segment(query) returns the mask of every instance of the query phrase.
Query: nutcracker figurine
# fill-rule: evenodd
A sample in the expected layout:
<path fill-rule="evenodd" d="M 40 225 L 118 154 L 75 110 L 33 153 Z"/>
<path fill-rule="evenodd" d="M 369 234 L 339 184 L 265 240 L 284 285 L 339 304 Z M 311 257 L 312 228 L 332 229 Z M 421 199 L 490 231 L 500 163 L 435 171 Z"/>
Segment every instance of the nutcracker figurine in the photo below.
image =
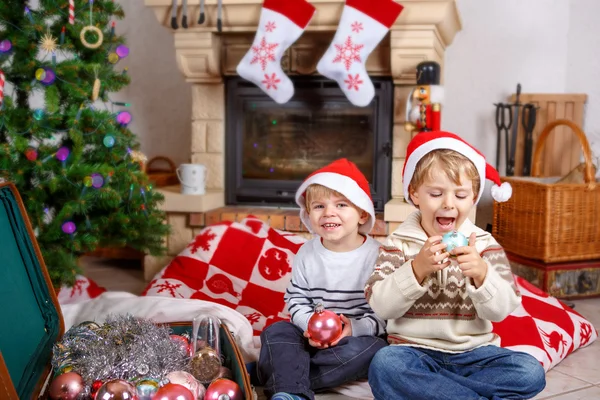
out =
<path fill-rule="evenodd" d="M 406 115 L 408 120 L 405 124 L 405 129 L 410 132 L 416 130 L 417 132 L 434 131 L 440 130 L 441 126 L 441 106 L 443 99 L 443 87 L 439 85 L 440 79 L 440 66 L 437 62 L 431 61 L 427 61 L 417 64 L 417 85 L 411 92 L 407 100 Z"/>

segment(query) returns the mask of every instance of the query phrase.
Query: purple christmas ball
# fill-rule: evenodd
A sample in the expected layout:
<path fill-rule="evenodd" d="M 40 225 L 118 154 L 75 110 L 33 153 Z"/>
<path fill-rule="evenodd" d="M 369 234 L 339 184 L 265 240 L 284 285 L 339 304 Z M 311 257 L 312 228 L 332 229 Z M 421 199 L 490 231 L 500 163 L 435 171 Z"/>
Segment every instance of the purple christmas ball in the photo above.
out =
<path fill-rule="evenodd" d="M 65 161 L 68 157 L 70 153 L 70 150 L 66 147 L 61 147 L 56 153 L 56 158 L 60 161 Z"/>
<path fill-rule="evenodd" d="M 123 58 L 127 57 L 129 53 L 129 49 L 127 46 L 123 45 L 118 45 L 115 51 L 117 55 L 121 58 Z"/>
<path fill-rule="evenodd" d="M 49 85 L 52 84 L 55 80 L 56 79 L 56 75 L 54 71 L 53 70 L 49 68 L 45 68 L 45 75 L 44 80 L 43 78 L 41 82 L 45 85 Z"/>
<path fill-rule="evenodd" d="M 1 41 L 0 42 L 0 53 L 8 53 L 12 48 L 12 44 L 10 40 L 6 39 Z"/>
<path fill-rule="evenodd" d="M 103 176 L 102 175 L 97 173 L 93 173 L 92 175 L 91 173 L 92 182 L 92 186 L 97 189 L 101 188 L 103 186 L 104 180 Z"/>
<path fill-rule="evenodd" d="M 62 224 L 62 229 L 64 233 L 69 234 L 73 234 L 76 230 L 76 226 L 72 221 L 68 221 Z"/>
<path fill-rule="evenodd" d="M 127 111 L 122 111 L 117 114 L 116 119 L 117 122 L 122 125 L 127 125 L 131 122 L 132 118 L 131 114 Z"/>

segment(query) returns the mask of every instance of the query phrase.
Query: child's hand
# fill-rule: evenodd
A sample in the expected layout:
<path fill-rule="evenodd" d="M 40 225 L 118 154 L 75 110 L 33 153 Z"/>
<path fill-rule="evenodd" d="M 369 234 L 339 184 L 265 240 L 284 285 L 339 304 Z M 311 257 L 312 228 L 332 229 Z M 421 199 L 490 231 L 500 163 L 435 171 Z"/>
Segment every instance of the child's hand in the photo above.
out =
<path fill-rule="evenodd" d="M 447 245 L 445 243 L 441 243 L 442 237 L 440 236 L 433 236 L 428 238 L 424 245 L 413 261 L 412 265 L 415 276 L 420 285 L 426 277 L 432 273 L 441 270 L 449 265 L 450 265 L 449 257 L 449 253 L 444 251 Z"/>
<path fill-rule="evenodd" d="M 461 270 L 465 276 L 472 278 L 476 287 L 480 287 L 482 284 L 486 276 L 488 267 L 484 260 L 481 257 L 475 247 L 476 238 L 476 234 L 472 233 L 469 238 L 469 245 L 455 248 L 452 252 L 453 255 L 457 255 L 457 261 Z"/>
<path fill-rule="evenodd" d="M 304 332 L 304 337 L 306 337 L 310 346 L 320 349 L 325 349 L 329 347 L 327 344 L 322 344 L 321 342 L 313 340 L 311 337 L 310 333 L 307 331 Z"/>
<path fill-rule="evenodd" d="M 342 314 L 340 314 L 340 318 L 341 318 L 343 324 L 343 328 L 339 338 L 330 344 L 331 347 L 336 346 L 339 342 L 339 341 L 345 337 L 349 337 L 352 336 L 352 327 L 351 322 L 347 317 Z"/>

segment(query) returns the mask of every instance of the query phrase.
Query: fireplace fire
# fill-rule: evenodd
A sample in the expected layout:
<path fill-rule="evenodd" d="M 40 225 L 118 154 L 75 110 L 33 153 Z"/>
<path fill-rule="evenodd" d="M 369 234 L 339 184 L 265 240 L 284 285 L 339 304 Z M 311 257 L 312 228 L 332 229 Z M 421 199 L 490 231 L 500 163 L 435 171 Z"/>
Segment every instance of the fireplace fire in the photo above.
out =
<path fill-rule="evenodd" d="M 228 204 L 261 205 L 293 205 L 295 192 L 305 177 L 313 171 L 339 158 L 345 157 L 357 164 L 369 181 L 376 210 L 381 211 L 390 197 L 393 85 L 391 79 L 374 78 L 376 93 L 374 100 L 367 107 L 356 107 L 349 102 L 335 82 L 317 76 L 313 77 L 291 77 L 295 87 L 295 95 L 288 103 L 279 105 L 253 84 L 238 77 L 227 78 L 226 87 L 226 198 Z"/>

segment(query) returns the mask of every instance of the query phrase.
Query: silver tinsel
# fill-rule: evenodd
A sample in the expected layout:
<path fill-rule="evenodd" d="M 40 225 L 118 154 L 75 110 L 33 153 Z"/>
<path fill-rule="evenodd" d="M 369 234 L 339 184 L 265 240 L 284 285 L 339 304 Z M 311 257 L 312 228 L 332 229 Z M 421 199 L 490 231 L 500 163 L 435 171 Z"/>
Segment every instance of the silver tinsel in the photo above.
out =
<path fill-rule="evenodd" d="M 183 352 L 180 344 L 170 338 L 171 331 L 169 327 L 158 325 L 149 320 L 134 317 L 130 315 L 112 315 L 107 317 L 106 322 L 101 325 L 91 322 L 85 322 L 73 327 L 64 335 L 62 340 L 54 345 L 52 363 L 54 370 L 59 372 L 66 367 L 72 367 L 73 371 L 81 375 L 87 386 L 98 380 L 122 379 L 133 382 L 143 378 L 150 378 L 162 381 L 168 373 L 175 371 L 189 371 L 189 355 Z"/>

